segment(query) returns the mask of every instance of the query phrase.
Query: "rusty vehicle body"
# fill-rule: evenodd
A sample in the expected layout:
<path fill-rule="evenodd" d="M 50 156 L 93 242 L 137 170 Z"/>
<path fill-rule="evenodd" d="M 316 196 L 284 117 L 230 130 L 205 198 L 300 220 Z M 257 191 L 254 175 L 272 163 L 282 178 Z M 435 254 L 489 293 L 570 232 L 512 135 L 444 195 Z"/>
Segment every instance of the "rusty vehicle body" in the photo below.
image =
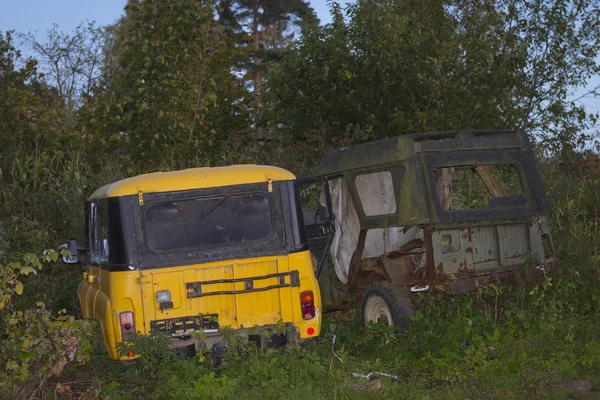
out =
<path fill-rule="evenodd" d="M 333 268 L 338 279 L 346 284 L 349 293 L 363 293 L 365 302 L 370 293 L 384 301 L 383 312 L 362 316 L 373 322 L 398 318 L 393 313 L 412 314 L 408 292 L 442 290 L 452 293 L 468 292 L 488 283 L 535 281 L 550 269 L 554 262 L 554 251 L 548 221 L 549 207 L 530 142 L 525 132 L 508 131 L 459 131 L 403 135 L 336 150 L 324 158 L 321 164 L 306 177 L 320 179 L 329 191 L 327 201 L 332 206 L 331 231 L 323 231 L 324 244 L 330 245 L 332 263 L 323 263 L 323 268 L 318 271 L 325 301 L 332 305 L 332 295 L 328 290 Z M 323 254 L 315 254 L 322 262 Z"/>

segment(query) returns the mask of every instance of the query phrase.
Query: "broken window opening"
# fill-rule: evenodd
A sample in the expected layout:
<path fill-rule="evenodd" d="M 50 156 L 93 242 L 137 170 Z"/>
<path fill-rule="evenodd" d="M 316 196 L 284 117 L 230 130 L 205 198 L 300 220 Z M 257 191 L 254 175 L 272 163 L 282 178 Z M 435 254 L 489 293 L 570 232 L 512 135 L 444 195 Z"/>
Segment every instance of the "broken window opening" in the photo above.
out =
<path fill-rule="evenodd" d="M 481 209 L 491 207 L 491 199 L 518 196 L 523 193 L 519 172 L 516 166 L 511 164 L 491 164 L 485 165 L 451 166 L 435 169 L 437 195 L 441 207 L 444 211 L 453 210 Z"/>
<path fill-rule="evenodd" d="M 381 171 L 379 172 L 364 174 L 356 176 L 355 181 L 356 189 L 358 193 L 364 214 L 368 216 L 388 215 L 396 213 L 397 207 L 392 176 L 390 171 Z"/>
<path fill-rule="evenodd" d="M 310 225 L 326 223 L 329 219 L 329 213 L 327 205 L 327 201 L 325 185 L 321 182 L 312 182 L 300 185 L 299 190 L 301 206 L 305 224 Z"/>

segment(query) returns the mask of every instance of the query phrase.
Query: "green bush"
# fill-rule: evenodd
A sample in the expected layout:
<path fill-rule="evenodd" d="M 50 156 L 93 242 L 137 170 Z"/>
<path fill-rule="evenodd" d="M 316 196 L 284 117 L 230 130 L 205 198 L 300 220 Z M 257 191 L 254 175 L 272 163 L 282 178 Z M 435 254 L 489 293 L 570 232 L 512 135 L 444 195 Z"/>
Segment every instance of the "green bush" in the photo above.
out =
<path fill-rule="evenodd" d="M 38 274 L 44 263 L 58 262 L 59 253 L 53 250 L 46 250 L 40 256 L 30 253 L 25 254 L 22 260 L 0 265 L 0 326 L 2 333 L 0 337 L 0 358 L 5 361 L 3 367 L 4 373 L 0 375 L 0 392 L 9 397 L 16 396 L 34 396 L 44 382 L 52 376 L 59 377 L 67 366 L 87 364 L 92 350 L 92 331 L 89 323 L 65 314 L 64 310 L 55 314 L 41 301 L 34 302 L 30 296 L 28 302 L 16 302 L 16 298 L 25 297 L 24 290 L 28 276 Z"/>

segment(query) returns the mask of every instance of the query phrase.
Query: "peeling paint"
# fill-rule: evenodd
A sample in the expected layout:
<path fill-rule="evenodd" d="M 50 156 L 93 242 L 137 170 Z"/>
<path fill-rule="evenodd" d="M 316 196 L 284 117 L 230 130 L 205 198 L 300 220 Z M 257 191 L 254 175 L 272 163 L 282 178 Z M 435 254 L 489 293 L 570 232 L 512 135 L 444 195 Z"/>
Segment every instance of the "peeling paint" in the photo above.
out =
<path fill-rule="evenodd" d="M 525 133 L 517 131 L 455 131 L 398 136 L 336 150 L 323 159 L 319 167 L 308 175 L 325 179 L 344 177 L 360 223 L 360 238 L 350 268 L 348 281 L 351 291 L 357 292 L 377 280 L 384 279 L 396 284 L 424 286 L 450 281 L 452 277 L 458 277 L 450 285 L 450 292 L 455 293 L 473 290 L 480 286 L 492 282 L 522 282 L 522 268 L 528 255 L 537 255 L 546 269 L 554 262 L 554 252 L 547 219 L 550 211 L 528 137 Z M 452 210 L 439 197 L 436 170 L 462 168 L 471 166 L 485 185 L 492 199 L 481 208 Z M 354 177 L 379 171 L 389 171 L 392 177 L 397 202 L 394 213 L 386 215 L 365 215 L 360 203 Z M 359 259 L 364 252 L 365 238 L 369 230 L 391 227 L 417 227 L 422 238 L 420 247 L 399 249 L 366 259 Z M 506 195 L 491 167 L 505 164 L 515 167 L 522 189 L 521 193 Z M 531 279 L 537 279 L 539 274 L 532 274 Z"/>

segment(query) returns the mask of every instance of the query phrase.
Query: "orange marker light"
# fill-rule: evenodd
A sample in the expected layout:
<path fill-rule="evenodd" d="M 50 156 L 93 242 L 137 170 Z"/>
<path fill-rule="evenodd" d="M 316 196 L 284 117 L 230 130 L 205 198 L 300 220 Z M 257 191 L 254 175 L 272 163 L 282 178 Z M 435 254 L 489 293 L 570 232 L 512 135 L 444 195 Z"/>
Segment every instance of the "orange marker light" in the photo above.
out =
<path fill-rule="evenodd" d="M 312 291 L 305 291 L 300 294 L 303 319 L 308 320 L 313 318 L 316 316 L 316 312 L 314 304 L 314 295 Z"/>
<path fill-rule="evenodd" d="M 134 354 L 132 350 L 129 350 L 129 357 L 134 357 Z"/>
<path fill-rule="evenodd" d="M 305 291 L 301 293 L 301 303 L 303 304 L 310 303 L 314 303 L 314 296 L 312 291 Z"/>

